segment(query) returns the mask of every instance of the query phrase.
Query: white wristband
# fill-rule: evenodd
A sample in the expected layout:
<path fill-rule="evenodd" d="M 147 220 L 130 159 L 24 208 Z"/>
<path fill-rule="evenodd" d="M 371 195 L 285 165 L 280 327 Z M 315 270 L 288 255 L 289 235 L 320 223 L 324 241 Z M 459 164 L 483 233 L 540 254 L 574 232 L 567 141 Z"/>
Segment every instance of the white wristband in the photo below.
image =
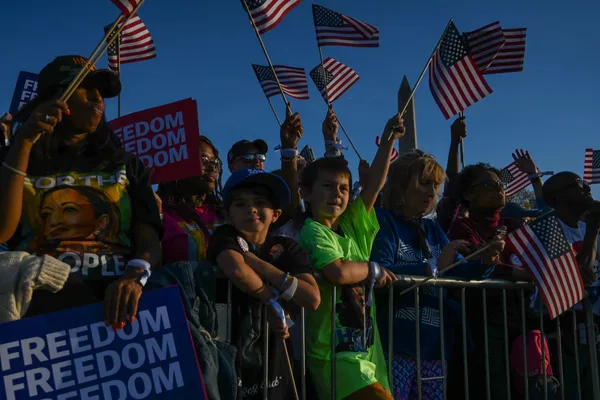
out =
<path fill-rule="evenodd" d="M 126 268 L 140 268 L 144 270 L 145 271 L 143 276 L 139 279 L 140 284 L 144 287 L 148 279 L 151 275 L 151 267 L 150 263 L 145 260 L 141 259 L 132 259 L 127 263 Z"/>
<path fill-rule="evenodd" d="M 298 155 L 299 154 L 297 149 L 287 148 L 289 149 L 283 149 L 281 150 L 281 154 L 282 158 L 295 159 Z"/>
<path fill-rule="evenodd" d="M 287 301 L 291 300 L 295 294 L 296 291 L 298 287 L 298 278 L 291 276 L 292 282 L 289 288 L 284 291 L 280 296 L 283 299 Z"/>

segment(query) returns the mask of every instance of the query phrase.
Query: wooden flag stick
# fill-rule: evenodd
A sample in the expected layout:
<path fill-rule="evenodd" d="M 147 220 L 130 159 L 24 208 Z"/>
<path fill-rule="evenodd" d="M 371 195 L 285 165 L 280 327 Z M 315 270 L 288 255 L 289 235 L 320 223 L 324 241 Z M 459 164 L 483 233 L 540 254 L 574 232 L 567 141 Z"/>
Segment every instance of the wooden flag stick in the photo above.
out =
<path fill-rule="evenodd" d="M 107 51 L 108 47 L 117 39 L 123 30 L 127 22 L 130 20 L 143 4 L 145 0 L 140 0 L 130 14 L 120 23 L 122 15 L 119 16 L 109 31 L 107 31 L 104 37 L 92 54 L 82 69 L 63 93 L 59 99 L 63 101 L 67 101 L 78 87 L 88 75 L 92 68 L 103 54 Z"/>
<path fill-rule="evenodd" d="M 434 49 L 421 73 L 406 102 L 400 114 L 400 117 L 403 117 L 413 97 L 416 90 L 423 78 L 425 73 L 429 67 L 432 61 L 434 56 L 438 50 L 442 43 L 445 34 L 453 21 L 452 17 L 447 24 L 437 44 Z M 389 136 L 388 140 L 391 140 L 393 134 L 393 130 Z"/>
<path fill-rule="evenodd" d="M 261 84 L 261 88 L 264 94 L 277 121 L 280 127 L 282 125 L 279 117 L 278 116 L 276 111 L 271 101 L 269 95 L 268 97 L 265 91 L 262 87 L 262 85 Z M 261 81 L 259 76 L 252 63 L 250 63 L 253 70 L 254 71 L 258 81 L 259 81 L 259 86 Z"/>
<path fill-rule="evenodd" d="M 464 155 L 464 141 L 462 137 L 459 144 L 460 150 L 460 154 L 461 166 L 463 170 L 465 168 Z M 461 111 L 459 114 L 460 117 L 464 117 L 464 112 Z"/>
<path fill-rule="evenodd" d="M 292 381 L 292 386 L 294 391 L 295 399 L 295 400 L 299 400 L 299 398 L 297 388 L 295 381 L 293 370 L 288 350 L 287 346 L 286 341 L 285 339 L 282 339 L 283 341 L 287 363 L 289 368 L 291 381 Z"/>
<path fill-rule="evenodd" d="M 121 73 L 120 52 L 120 39 L 118 39 L 116 43 L 117 55 L 117 72 L 119 80 L 120 82 L 121 80 Z M 118 103 L 117 102 L 118 114 L 119 119 L 121 116 L 121 93 L 119 93 L 117 97 Z"/>
<path fill-rule="evenodd" d="M 289 103 L 283 90 L 281 85 L 277 74 L 269 56 L 264 43 L 248 6 L 246 0 L 241 0 L 249 17 L 253 28 L 269 65 L 277 83 L 280 93 L 286 105 L 286 108 L 290 108 Z"/>
<path fill-rule="evenodd" d="M 474 252 L 468 256 L 452 264 L 446 268 L 442 271 L 440 271 L 440 274 L 443 274 L 471 259 L 479 255 L 480 255 L 491 247 L 491 244 L 489 244 Z M 410 292 L 416 288 L 431 280 L 437 278 L 433 275 L 419 282 L 400 292 L 400 296 Z"/>
<path fill-rule="evenodd" d="M 357 155 L 360 160 L 364 160 L 363 159 L 351 139 L 338 117 L 337 121 L 339 126 L 342 130 L 349 142 L 351 146 Z M 329 99 L 329 94 L 327 88 L 327 83 L 325 78 L 325 95 L 326 93 L 325 101 L 329 108 L 332 108 L 331 103 Z M 323 71 L 323 75 L 325 76 L 325 68 L 323 64 L 323 56 L 322 49 L 319 45 L 319 52 L 321 64 L 321 67 Z"/>

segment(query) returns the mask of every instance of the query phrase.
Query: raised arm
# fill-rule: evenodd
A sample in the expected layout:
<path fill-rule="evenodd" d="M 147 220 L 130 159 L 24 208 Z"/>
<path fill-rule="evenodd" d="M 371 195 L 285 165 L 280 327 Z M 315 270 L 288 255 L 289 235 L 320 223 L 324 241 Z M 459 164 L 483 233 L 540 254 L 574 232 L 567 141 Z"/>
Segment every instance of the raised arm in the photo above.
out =
<path fill-rule="evenodd" d="M 369 172 L 369 180 L 363 189 L 361 195 L 367 214 L 373 207 L 379 194 L 385 183 L 389 167 L 391 156 L 395 141 L 404 135 L 405 131 L 404 122 L 399 113 L 388 121 L 382 134 L 381 143 L 376 154 Z"/>
<path fill-rule="evenodd" d="M 291 195 L 291 200 L 289 206 L 283 212 L 280 225 L 286 222 L 295 215 L 300 203 L 298 183 L 299 179 L 298 173 L 297 154 L 297 145 L 303 134 L 303 128 L 299 113 L 292 114 L 289 103 L 286 112 L 286 119 L 282 125 L 280 131 L 281 149 L 281 166 L 282 176 L 289 187 Z"/>
<path fill-rule="evenodd" d="M 528 151 L 520 149 L 516 149 L 512 156 L 518 167 L 523 173 L 527 174 L 532 184 L 536 198 L 537 207 L 542 209 L 543 199 L 543 193 L 542 189 L 543 185 L 542 179 L 537 175 L 538 171 L 535 163 L 532 159 Z"/>
<path fill-rule="evenodd" d="M 63 114 L 68 109 L 66 103 L 58 100 L 43 103 L 34 110 L 29 118 L 18 130 L 0 169 L 0 216 L 0 243 L 8 241 L 14 234 L 17 228 L 22 214 L 23 192 L 25 177 L 28 167 L 31 150 L 34 144 L 43 133 L 51 134 L 57 124 L 62 121 Z"/>

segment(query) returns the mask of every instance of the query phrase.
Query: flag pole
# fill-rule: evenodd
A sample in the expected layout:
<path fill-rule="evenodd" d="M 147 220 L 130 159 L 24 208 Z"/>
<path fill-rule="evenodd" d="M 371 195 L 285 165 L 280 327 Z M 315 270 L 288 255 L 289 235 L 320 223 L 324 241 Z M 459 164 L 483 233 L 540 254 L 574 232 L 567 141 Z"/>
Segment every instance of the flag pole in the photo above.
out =
<path fill-rule="evenodd" d="M 120 54 L 120 37 L 117 41 L 116 49 L 117 51 L 117 74 L 120 82 L 121 80 L 121 75 Z M 118 105 L 118 116 L 120 119 L 121 115 L 121 94 L 120 91 L 117 97 Z"/>
<path fill-rule="evenodd" d="M 262 89 L 262 85 L 261 84 L 261 88 L 263 91 L 273 113 L 280 127 L 281 127 L 281 122 L 271 101 L 269 96 L 267 96 L 266 92 Z M 255 75 L 260 84 L 261 81 L 259 76 L 252 63 L 250 63 L 252 68 L 255 73 Z"/>
<path fill-rule="evenodd" d="M 121 22 L 122 15 L 119 16 L 109 31 L 106 32 L 104 37 L 81 70 L 61 95 L 60 100 L 67 101 L 71 96 L 75 90 L 83 81 L 101 56 L 105 53 L 108 48 L 121 33 L 127 23 L 141 7 L 145 0 L 139 0 L 139 1 L 131 13 L 127 15 L 122 23 Z M 114 36 L 110 36 L 114 31 Z"/>
<path fill-rule="evenodd" d="M 251 23 L 261 47 L 269 65 L 277 83 L 280 93 L 286 105 L 286 108 L 290 109 L 289 103 L 284 93 L 277 74 L 269 56 L 261 36 L 247 4 L 246 0 L 242 0 L 245 9 L 250 19 Z"/>
<path fill-rule="evenodd" d="M 321 46 L 318 46 L 321 64 L 321 69 L 322 67 L 324 77 L 326 98 L 325 100 L 328 106 L 328 107 L 332 108 L 332 105 L 329 99 L 329 95 L 327 87 L 327 83 L 325 77 L 325 68 L 323 64 L 323 55 Z M 357 155 L 360 160 L 364 160 L 363 159 L 355 146 L 346 130 L 342 124 L 338 116 L 337 121 L 339 126 L 342 130 L 349 142 L 351 146 Z"/>
<path fill-rule="evenodd" d="M 403 117 L 413 97 L 416 90 L 423 78 L 425 73 L 429 67 L 432 61 L 434 56 L 438 50 L 441 45 L 446 32 L 454 20 L 451 18 L 447 24 L 437 44 L 434 49 L 421 73 L 406 102 L 400 114 L 400 117 Z M 391 132 L 388 140 L 391 140 L 393 132 Z"/>
<path fill-rule="evenodd" d="M 462 169 L 466 168 L 465 167 L 464 156 L 464 141 L 462 137 L 459 143 L 460 151 L 460 156 Z M 462 110 L 459 114 L 460 117 L 464 117 L 464 113 Z"/>

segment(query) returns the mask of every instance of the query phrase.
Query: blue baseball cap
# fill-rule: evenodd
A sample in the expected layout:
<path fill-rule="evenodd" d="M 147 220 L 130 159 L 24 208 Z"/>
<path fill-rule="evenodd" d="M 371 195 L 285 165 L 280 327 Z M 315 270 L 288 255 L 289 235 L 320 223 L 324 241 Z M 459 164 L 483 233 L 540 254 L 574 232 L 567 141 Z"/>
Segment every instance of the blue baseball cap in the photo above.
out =
<path fill-rule="evenodd" d="M 270 189 L 275 198 L 270 199 L 273 203 L 275 208 L 282 209 L 288 205 L 291 199 L 290 189 L 284 180 L 278 176 L 274 174 L 266 172 L 261 169 L 251 168 L 249 169 L 242 169 L 233 173 L 226 182 L 222 193 L 225 204 L 229 204 L 229 197 L 233 189 L 243 184 L 244 186 L 261 185 Z"/>

